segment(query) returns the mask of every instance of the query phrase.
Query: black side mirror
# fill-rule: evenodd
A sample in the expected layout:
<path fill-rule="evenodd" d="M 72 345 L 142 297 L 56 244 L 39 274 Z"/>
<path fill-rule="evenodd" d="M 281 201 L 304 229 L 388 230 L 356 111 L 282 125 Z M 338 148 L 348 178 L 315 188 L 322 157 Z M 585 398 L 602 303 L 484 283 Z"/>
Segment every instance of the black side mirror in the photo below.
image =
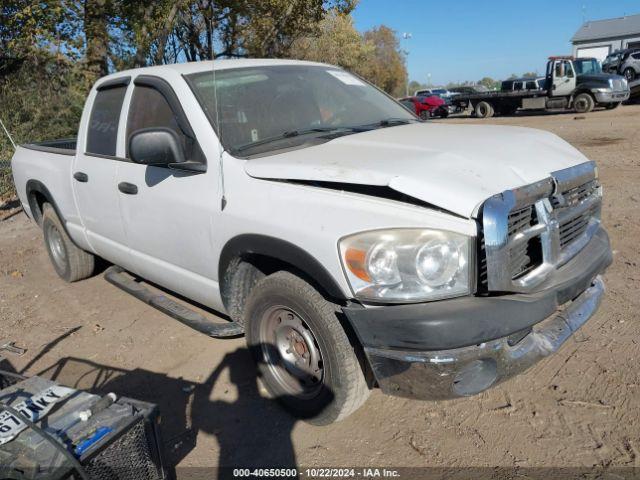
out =
<path fill-rule="evenodd" d="M 143 129 L 135 131 L 131 136 L 129 140 L 129 155 L 135 163 L 147 165 L 167 166 L 170 164 L 185 162 L 184 152 L 177 135 L 174 131 L 166 128 L 153 128 L 151 129 Z"/>

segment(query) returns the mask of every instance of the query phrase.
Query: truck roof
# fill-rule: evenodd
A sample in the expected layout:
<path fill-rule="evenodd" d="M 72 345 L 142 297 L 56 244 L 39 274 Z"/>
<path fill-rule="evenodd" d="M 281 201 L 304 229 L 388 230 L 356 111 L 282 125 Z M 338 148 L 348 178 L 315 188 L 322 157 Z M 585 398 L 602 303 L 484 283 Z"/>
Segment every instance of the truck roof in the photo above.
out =
<path fill-rule="evenodd" d="M 314 62 L 297 60 L 269 59 L 219 59 L 217 60 L 170 64 L 125 70 L 108 75 L 99 79 L 97 84 L 119 77 L 144 74 L 160 75 L 164 72 L 168 72 L 177 73 L 181 75 L 215 70 L 219 70 L 235 68 L 245 68 L 265 66 L 288 65 L 312 65 L 339 68 L 332 65 Z"/>

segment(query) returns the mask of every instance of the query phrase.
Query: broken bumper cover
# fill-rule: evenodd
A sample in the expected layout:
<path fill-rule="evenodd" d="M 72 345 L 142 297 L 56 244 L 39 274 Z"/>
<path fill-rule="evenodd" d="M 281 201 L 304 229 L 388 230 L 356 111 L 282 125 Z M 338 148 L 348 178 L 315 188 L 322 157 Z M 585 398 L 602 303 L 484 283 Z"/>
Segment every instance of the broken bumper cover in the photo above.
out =
<path fill-rule="evenodd" d="M 386 394 L 423 399 L 445 399 L 476 394 L 523 371 L 560 348 L 597 310 L 604 292 L 604 284 L 600 276 L 612 262 L 610 243 L 605 231 L 600 229 L 578 255 L 564 265 L 543 289 L 537 293 L 482 297 L 469 296 L 429 303 L 368 308 L 357 304 L 342 308 L 360 340 L 378 384 Z"/>
<path fill-rule="evenodd" d="M 405 397 L 425 399 L 447 399 L 476 394 L 527 369 L 541 359 L 557 351 L 597 310 L 604 292 L 604 283 L 599 275 L 590 287 L 560 313 L 534 326 L 532 330 L 521 339 L 513 336 L 502 338 L 477 345 L 450 350 L 419 352 L 364 348 L 380 387 L 384 393 Z"/>

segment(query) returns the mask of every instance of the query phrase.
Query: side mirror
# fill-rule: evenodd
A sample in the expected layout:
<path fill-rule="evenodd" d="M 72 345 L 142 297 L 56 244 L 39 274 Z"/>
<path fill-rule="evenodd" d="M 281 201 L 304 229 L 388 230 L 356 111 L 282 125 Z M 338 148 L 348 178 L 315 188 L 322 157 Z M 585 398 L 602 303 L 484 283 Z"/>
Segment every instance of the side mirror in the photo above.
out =
<path fill-rule="evenodd" d="M 170 164 L 185 162 L 184 153 L 176 133 L 169 129 L 163 128 L 155 128 L 151 129 L 142 129 L 137 131 L 132 134 L 129 140 L 129 155 L 135 163 L 147 165 L 158 165 L 167 166 Z"/>

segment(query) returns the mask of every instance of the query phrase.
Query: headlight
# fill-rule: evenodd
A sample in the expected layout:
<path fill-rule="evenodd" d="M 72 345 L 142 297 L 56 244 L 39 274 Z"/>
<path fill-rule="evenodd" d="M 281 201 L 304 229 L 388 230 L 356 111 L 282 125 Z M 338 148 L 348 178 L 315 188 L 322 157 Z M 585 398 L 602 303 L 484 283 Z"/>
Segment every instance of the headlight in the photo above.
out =
<path fill-rule="evenodd" d="M 412 302 L 432 300 L 470 294 L 473 268 L 471 264 L 473 241 L 471 237 L 447 231 L 412 229 L 394 229 L 366 232 L 343 238 L 339 243 L 341 259 L 350 284 L 357 297 L 366 300 L 389 302 Z"/>

